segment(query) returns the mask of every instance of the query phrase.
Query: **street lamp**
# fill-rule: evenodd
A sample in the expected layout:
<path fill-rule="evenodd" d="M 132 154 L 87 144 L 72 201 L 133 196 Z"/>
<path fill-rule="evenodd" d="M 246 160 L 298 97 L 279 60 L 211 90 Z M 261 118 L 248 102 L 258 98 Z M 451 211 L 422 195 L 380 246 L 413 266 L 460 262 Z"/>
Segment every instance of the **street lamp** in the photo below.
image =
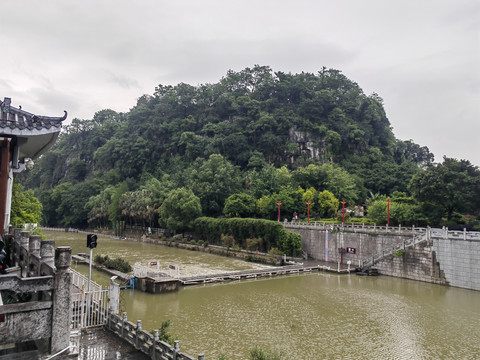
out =
<path fill-rule="evenodd" d="M 346 201 L 344 200 L 341 201 L 342 205 L 342 210 L 343 218 L 342 223 L 344 227 L 345 224 L 345 207 Z"/>
<path fill-rule="evenodd" d="M 387 201 L 387 229 L 389 226 L 389 220 L 390 206 L 391 200 L 389 198 L 385 201 Z"/>
<path fill-rule="evenodd" d="M 307 214 L 308 224 L 309 222 L 309 217 L 310 219 L 309 215 L 311 202 L 309 201 L 306 202 L 307 206 Z"/>
<path fill-rule="evenodd" d="M 278 207 L 278 222 L 280 222 L 280 207 L 282 204 L 282 202 L 276 202 L 276 204 Z"/>

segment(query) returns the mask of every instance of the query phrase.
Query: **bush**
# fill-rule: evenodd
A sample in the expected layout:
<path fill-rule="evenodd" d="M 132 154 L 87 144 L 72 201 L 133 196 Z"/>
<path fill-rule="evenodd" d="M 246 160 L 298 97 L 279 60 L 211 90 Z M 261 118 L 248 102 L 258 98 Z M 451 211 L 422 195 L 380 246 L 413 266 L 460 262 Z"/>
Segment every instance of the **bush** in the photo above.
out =
<path fill-rule="evenodd" d="M 126 261 L 120 258 L 118 258 L 112 259 L 108 257 L 108 255 L 103 256 L 101 255 L 97 255 L 94 257 L 94 261 L 99 264 L 104 266 L 110 269 L 116 270 L 124 273 L 128 273 L 132 271 L 133 270 L 130 264 Z"/>
<path fill-rule="evenodd" d="M 282 360 L 284 357 L 282 353 L 271 353 L 265 352 L 261 349 L 257 347 L 250 349 L 250 360 Z"/>
<path fill-rule="evenodd" d="M 195 220 L 195 229 L 196 237 L 203 239 L 212 244 L 222 245 L 222 235 L 227 234 L 231 235 L 237 244 L 245 248 L 247 247 L 246 239 L 261 238 L 264 240 L 259 248 L 260 251 L 267 252 L 270 248 L 275 247 L 288 254 L 294 256 L 300 254 L 302 249 L 301 242 L 301 236 L 286 230 L 281 223 L 274 221 L 260 219 L 226 218 L 221 219 L 202 217 Z"/>
<path fill-rule="evenodd" d="M 234 246 L 235 244 L 235 238 L 230 234 L 223 234 L 221 235 L 222 245 L 228 249 Z"/>

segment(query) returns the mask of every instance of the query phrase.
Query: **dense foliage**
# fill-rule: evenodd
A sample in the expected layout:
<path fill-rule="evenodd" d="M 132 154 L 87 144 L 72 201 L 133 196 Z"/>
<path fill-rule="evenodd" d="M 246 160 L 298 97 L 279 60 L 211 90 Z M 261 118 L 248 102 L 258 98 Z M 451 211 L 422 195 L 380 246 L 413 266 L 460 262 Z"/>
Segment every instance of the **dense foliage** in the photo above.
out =
<path fill-rule="evenodd" d="M 417 200 L 430 202 L 440 209 L 435 219 L 465 210 L 464 206 L 446 204 L 427 195 L 439 191 L 438 186 L 423 186 L 430 178 L 421 174 L 432 172 L 433 156 L 428 149 L 412 142 L 395 139 L 378 94 L 366 95 L 359 86 L 337 70 L 323 68 L 316 74 L 306 73 L 294 74 L 272 71 L 268 66 L 255 66 L 238 72 L 230 71 L 218 83 L 193 86 L 182 83 L 173 86 L 158 85 L 152 95 L 143 95 L 128 113 L 120 113 L 110 110 L 99 110 L 91 120 L 74 119 L 70 125 L 65 126 L 55 146 L 38 161 L 34 169 L 21 175 L 23 186 L 33 190 L 43 206 L 43 224 L 55 226 L 107 226 L 118 221 L 145 226 L 169 226 L 178 231 L 188 230 L 192 216 L 197 216 L 198 207 L 193 205 L 176 213 L 171 207 L 182 207 L 186 199 L 198 198 L 202 215 L 277 218 L 277 203 L 281 202 L 281 217 L 291 219 L 293 211 L 306 218 L 306 200 L 311 202 L 310 217 L 334 216 L 340 200 L 345 200 L 348 206 L 373 204 L 372 194 L 392 195 L 395 191 L 414 194 Z M 467 169 L 464 176 L 478 178 L 478 169 L 471 171 Z M 470 213 L 479 213 L 478 204 L 468 204 Z M 161 205 L 176 194 L 168 209 Z M 182 188 L 192 192 L 179 194 L 171 192 Z M 464 197 L 471 197 L 476 192 L 473 187 Z"/>
<path fill-rule="evenodd" d="M 259 219 L 225 218 L 221 219 L 217 219 L 206 217 L 202 217 L 195 220 L 195 232 L 198 238 L 204 239 L 210 243 L 230 247 L 236 244 L 243 248 L 249 249 L 253 246 L 259 250 L 267 253 L 270 249 L 275 248 L 288 255 L 296 256 L 300 255 L 302 247 L 300 235 L 286 230 L 281 223 Z M 255 246 L 250 243 L 255 241 Z M 256 240 L 260 238 L 264 240 Z"/>

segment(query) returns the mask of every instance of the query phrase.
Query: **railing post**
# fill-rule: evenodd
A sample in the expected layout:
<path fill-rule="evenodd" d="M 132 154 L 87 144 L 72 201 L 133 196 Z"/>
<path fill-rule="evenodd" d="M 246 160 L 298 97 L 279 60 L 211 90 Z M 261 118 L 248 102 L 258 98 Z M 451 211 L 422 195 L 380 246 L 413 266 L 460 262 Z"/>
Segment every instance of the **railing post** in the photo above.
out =
<path fill-rule="evenodd" d="M 41 263 L 45 263 L 48 264 L 53 267 L 54 263 L 55 245 L 55 241 L 53 240 L 42 240 L 40 244 L 40 251 Z M 38 275 L 42 275 L 41 273 Z"/>
<path fill-rule="evenodd" d="M 128 313 L 124 312 L 123 311 L 122 320 L 121 337 L 124 338 L 124 333 L 125 325 L 127 321 L 127 314 Z"/>
<path fill-rule="evenodd" d="M 53 297 L 52 322 L 51 353 L 53 354 L 68 347 L 70 343 L 70 324 L 71 320 L 70 316 L 71 296 L 71 289 L 72 275 L 68 270 L 71 263 L 71 247 L 65 246 L 60 246 L 55 251 L 55 264 Z"/>
<path fill-rule="evenodd" d="M 171 359 L 176 360 L 177 360 L 177 355 L 180 351 L 179 345 L 179 341 L 177 340 L 174 341 L 173 358 Z"/>
<path fill-rule="evenodd" d="M 32 259 L 35 254 L 38 258 L 40 255 L 40 250 L 41 236 L 39 235 L 31 235 L 29 239 L 29 250 L 28 271 L 28 276 L 31 277 L 38 276 L 39 269 L 35 268 L 32 269 Z"/>
<path fill-rule="evenodd" d="M 135 343 L 137 350 L 140 346 L 139 345 L 139 341 L 140 333 L 142 329 L 142 322 L 141 320 L 137 320 L 136 335 Z"/>
<path fill-rule="evenodd" d="M 153 340 L 152 351 L 151 358 L 154 360 L 156 360 L 156 347 L 159 341 L 159 332 L 158 330 L 154 330 L 153 336 Z"/>
<path fill-rule="evenodd" d="M 118 314 L 119 308 L 119 301 L 120 289 L 119 284 L 116 283 L 115 280 L 118 276 L 114 276 L 110 278 L 109 297 L 109 310 L 110 314 Z"/>

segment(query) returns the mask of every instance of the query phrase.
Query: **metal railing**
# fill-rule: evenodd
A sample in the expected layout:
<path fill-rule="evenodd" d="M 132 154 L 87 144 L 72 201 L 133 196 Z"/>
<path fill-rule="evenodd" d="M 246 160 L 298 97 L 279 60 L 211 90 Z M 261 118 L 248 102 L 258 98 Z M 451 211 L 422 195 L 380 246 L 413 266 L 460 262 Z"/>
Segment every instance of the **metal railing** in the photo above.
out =
<path fill-rule="evenodd" d="M 71 326 L 71 330 L 78 330 L 89 327 L 102 326 L 106 324 L 108 318 L 109 296 L 109 289 L 102 289 L 102 286 L 92 280 L 90 284 L 90 291 L 87 291 L 88 287 L 88 278 L 72 269 L 72 294 L 71 311 L 72 317 Z"/>
<path fill-rule="evenodd" d="M 72 285 L 79 289 L 80 291 L 84 291 L 89 288 L 88 287 L 88 278 L 84 275 L 78 272 L 73 269 L 71 269 L 72 275 Z M 90 283 L 90 289 L 94 291 L 97 291 L 102 290 L 102 286 L 92 280 Z"/>

